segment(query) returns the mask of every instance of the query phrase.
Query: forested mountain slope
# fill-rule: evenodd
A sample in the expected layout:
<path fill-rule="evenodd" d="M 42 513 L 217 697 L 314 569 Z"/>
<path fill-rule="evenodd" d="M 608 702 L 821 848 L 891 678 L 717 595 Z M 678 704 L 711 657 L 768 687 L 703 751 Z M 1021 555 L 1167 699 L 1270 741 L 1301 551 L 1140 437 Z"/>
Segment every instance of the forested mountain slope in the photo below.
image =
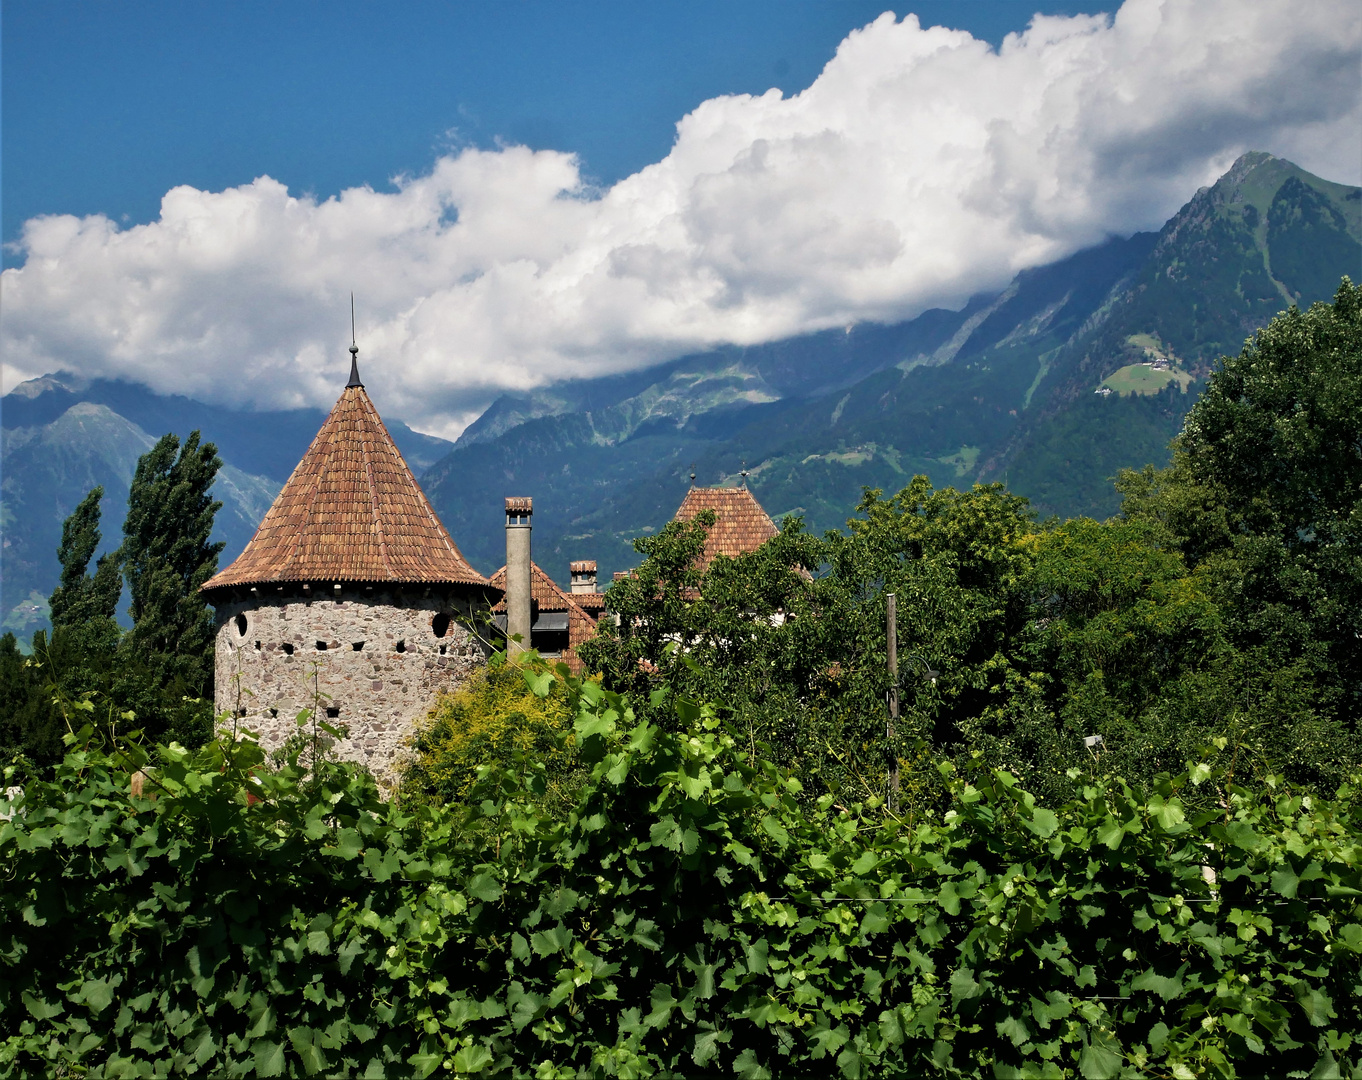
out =
<path fill-rule="evenodd" d="M 495 520 L 500 497 L 513 491 L 537 497 L 536 561 L 560 577 L 570 559 L 596 557 L 603 573 L 633 564 L 632 539 L 662 527 L 683 497 L 693 467 L 701 484 L 737 481 L 745 463 L 749 484 L 773 516 L 800 511 L 814 530 L 842 526 L 863 485 L 895 490 L 920 471 L 940 485 L 1002 479 L 1046 514 L 1108 516 L 1117 505 L 1109 480 L 1120 468 L 1167 461 L 1167 448 L 1217 356 L 1237 352 L 1244 339 L 1284 307 L 1331 298 L 1343 274 L 1362 277 L 1362 204 L 1359 189 L 1324 181 L 1279 158 L 1247 153 L 1212 187 L 1198 192 L 1159 232 L 1112 240 L 1052 265 L 1021 273 L 1002 294 L 977 298 L 959 313 L 935 310 L 895 327 L 859 326 L 746 349 L 729 348 L 672 362 L 648 373 L 573 384 L 500 400 L 425 477 L 433 501 L 470 557 L 484 567 L 500 565 L 502 538 L 485 524 Z M 1157 357 L 1170 369 L 1132 380 L 1129 370 Z M 1111 395 L 1094 393 L 1109 378 L 1118 380 Z"/>
<path fill-rule="evenodd" d="M 1244 339 L 1282 308 L 1330 298 L 1344 273 L 1362 279 L 1362 194 L 1264 153 L 1245 154 L 1214 186 L 1200 191 L 1158 232 L 1113 239 L 1052 265 L 1023 272 L 1001 294 L 976 297 L 959 311 L 935 309 L 896 325 L 862 324 L 750 347 L 728 346 L 624 375 L 570 382 L 498 399 L 453 445 L 385 420 L 465 554 L 484 572 L 502 563 L 501 497 L 523 493 L 536 497 L 535 561 L 562 582 L 570 559 L 595 557 L 603 575 L 634 564 L 633 538 L 658 530 L 675 513 L 694 469 L 699 484 L 736 482 L 745 465 L 750 486 L 773 516 L 800 511 L 814 530 L 841 527 L 866 485 L 895 491 L 919 472 L 939 486 L 998 479 L 1029 498 L 1041 514 L 1107 516 L 1117 505 L 1109 479 L 1120 467 L 1166 462 L 1168 446 L 1217 355 L 1237 352 Z M 135 457 L 159 434 L 201 429 L 228 463 L 218 483 L 225 561 L 234 558 L 322 422 L 322 409 L 251 413 L 153 393 L 140 386 L 57 375 L 25 383 L 0 400 L 4 428 L 0 616 L 20 634 L 43 624 L 43 599 L 55 583 L 61 521 L 92 485 L 106 486 L 105 542 L 115 543 Z M 1141 365 L 1157 357 L 1167 361 L 1166 374 Z"/>

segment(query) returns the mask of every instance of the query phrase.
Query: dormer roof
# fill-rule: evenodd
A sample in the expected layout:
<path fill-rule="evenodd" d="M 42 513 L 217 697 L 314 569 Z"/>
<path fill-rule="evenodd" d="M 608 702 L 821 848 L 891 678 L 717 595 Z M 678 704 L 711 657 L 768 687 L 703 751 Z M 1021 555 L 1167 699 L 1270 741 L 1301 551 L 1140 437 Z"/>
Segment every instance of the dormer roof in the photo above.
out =
<path fill-rule="evenodd" d="M 242 554 L 203 586 L 204 591 L 232 586 L 307 581 L 424 584 L 489 584 L 468 563 L 437 516 L 357 378 L 353 377 Z"/>

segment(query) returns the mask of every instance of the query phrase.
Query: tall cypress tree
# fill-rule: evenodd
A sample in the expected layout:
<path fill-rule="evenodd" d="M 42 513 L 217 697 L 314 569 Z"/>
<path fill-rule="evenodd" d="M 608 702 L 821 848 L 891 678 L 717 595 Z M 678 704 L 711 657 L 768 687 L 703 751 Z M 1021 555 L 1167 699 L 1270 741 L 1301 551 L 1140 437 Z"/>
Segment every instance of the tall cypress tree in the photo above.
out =
<path fill-rule="evenodd" d="M 63 628 L 79 628 L 87 626 L 94 620 L 113 620 L 121 590 L 121 551 L 107 554 L 99 559 L 93 577 L 87 576 L 89 563 L 100 542 L 101 499 L 105 493 L 101 485 L 89 492 L 64 523 L 58 555 L 62 567 L 60 583 L 50 597 L 50 617 L 54 632 Z"/>
<path fill-rule="evenodd" d="M 124 526 L 125 572 L 130 591 L 133 625 L 124 642 L 128 650 L 170 695 L 212 697 L 213 617 L 198 588 L 216 572 L 218 556 L 225 544 L 209 542 L 215 513 L 223 505 L 210 497 L 210 489 L 222 464 L 213 443 L 200 443 L 200 433 L 194 430 L 182 445 L 174 434 L 167 434 L 139 461 L 130 489 L 128 511 Z"/>

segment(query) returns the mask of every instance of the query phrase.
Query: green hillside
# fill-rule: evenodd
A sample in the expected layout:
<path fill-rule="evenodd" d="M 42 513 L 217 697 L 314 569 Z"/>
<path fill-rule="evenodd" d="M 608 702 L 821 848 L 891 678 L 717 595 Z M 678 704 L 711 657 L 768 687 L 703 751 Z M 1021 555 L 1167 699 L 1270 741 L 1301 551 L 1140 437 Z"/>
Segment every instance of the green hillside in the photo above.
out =
<path fill-rule="evenodd" d="M 1362 190 L 1322 180 L 1285 161 L 1262 153 L 1244 154 L 1214 186 L 1201 190 L 1162 228 L 1152 252 L 1128 286 L 1112 297 L 1101 321 L 1063 346 L 1036 391 L 1040 407 L 1031 412 L 1017 434 L 989 464 L 984 476 L 1005 479 L 1015 490 L 1032 498 L 1042 513 L 1106 515 L 1115 512 L 1118 499 L 1107 481 L 1118 467 L 1167 462 L 1163 444 L 1179 430 L 1182 417 L 1217 357 L 1237 354 L 1245 340 L 1282 308 L 1331 299 L 1343 276 L 1362 277 Z M 1093 391 L 1118 371 L 1148 359 L 1150 350 L 1173 358 L 1175 367 L 1196 379 L 1185 399 L 1175 393 L 1156 419 L 1146 408 L 1124 404 L 1110 412 L 1111 424 L 1094 420 Z M 1143 448 L 1148 457 L 1117 460 L 1112 447 Z"/>
<path fill-rule="evenodd" d="M 1244 155 L 1214 186 L 1200 191 L 1158 232 L 1109 242 L 1052 265 L 1022 273 L 1001 295 L 978 298 L 960 313 L 933 312 L 899 327 L 859 327 L 746 350 L 724 350 L 667 364 L 647 386 L 641 374 L 548 390 L 537 400 L 503 400 L 425 478 L 432 499 L 468 555 L 485 570 L 501 565 L 504 540 L 497 529 L 499 498 L 512 491 L 537 497 L 535 560 L 560 579 L 570 559 L 596 557 L 604 574 L 633 564 L 632 538 L 662 527 L 681 501 L 693 466 L 700 484 L 737 483 L 745 462 L 749 484 L 771 513 L 799 512 L 814 530 L 841 527 L 865 485 L 895 491 L 917 472 L 944 486 L 998 479 L 1030 498 L 1040 514 L 1112 514 L 1117 502 L 1110 480 L 1120 468 L 1167 462 L 1167 448 L 1217 356 L 1237 352 L 1244 340 L 1284 307 L 1331 298 L 1343 274 L 1362 277 L 1362 206 L 1358 189 L 1330 183 L 1268 154 Z M 1167 374 L 1142 366 L 1153 355 L 1171 358 Z M 1105 400 L 1094 393 L 1104 382 L 1118 390 Z"/>
<path fill-rule="evenodd" d="M 1119 468 L 1160 462 L 1218 355 L 1232 353 L 1279 309 L 1331 297 L 1344 273 L 1362 279 L 1362 191 L 1320 179 L 1279 158 L 1247 153 L 1213 186 L 1197 192 L 1159 232 L 1114 239 L 1056 263 L 1023 272 L 1000 294 L 978 296 L 958 312 L 936 309 L 894 325 L 862 324 L 749 347 L 727 346 L 624 375 L 568 382 L 499 399 L 454 445 L 413 432 L 393 417 L 387 424 L 464 552 L 484 572 L 503 562 L 501 499 L 512 492 L 536 497 L 535 560 L 563 583 L 570 559 L 597 558 L 603 576 L 634 564 L 633 539 L 659 529 L 675 512 L 695 471 L 699 484 L 738 483 L 745 464 L 750 485 L 772 514 L 801 513 L 811 529 L 841 528 L 865 485 L 894 491 L 919 472 L 940 486 L 1002 479 L 1044 514 L 1109 516 L 1117 506 L 1110 479 Z M 63 515 L 97 482 L 119 506 L 136 456 L 156 433 L 201 428 L 229 464 L 219 479 L 224 560 L 235 556 L 322 422 L 321 410 L 245 414 L 114 382 L 80 385 L 66 377 L 25 384 L 4 398 L 0 614 L 18 631 L 43 624 L 42 601 L 56 581 L 55 549 Z M 1171 359 L 1169 374 L 1142 367 L 1153 354 Z M 1093 392 L 1105 383 L 1116 391 L 1104 400 Z"/>

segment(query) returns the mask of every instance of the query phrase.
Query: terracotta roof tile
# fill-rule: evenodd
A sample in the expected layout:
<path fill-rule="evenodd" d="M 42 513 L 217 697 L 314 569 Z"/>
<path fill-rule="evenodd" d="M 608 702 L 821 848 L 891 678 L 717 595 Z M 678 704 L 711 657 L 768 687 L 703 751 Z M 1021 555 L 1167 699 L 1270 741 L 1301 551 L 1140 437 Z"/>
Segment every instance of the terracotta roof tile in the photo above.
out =
<path fill-rule="evenodd" d="M 571 599 L 590 614 L 598 614 L 605 609 L 606 599 L 604 594 L 597 592 L 571 594 Z"/>
<path fill-rule="evenodd" d="M 568 615 L 569 648 L 564 654 L 564 659 L 575 674 L 581 674 L 581 663 L 577 658 L 575 649 L 594 635 L 596 627 L 596 618 L 578 601 L 587 597 L 574 597 L 560 589 L 542 569 L 531 561 L 531 589 L 532 599 L 540 612 L 566 611 Z M 504 565 L 491 576 L 490 583 L 504 592 L 506 580 L 506 569 Z M 504 597 L 492 610 L 500 615 L 506 612 L 506 604 Z"/>
<path fill-rule="evenodd" d="M 531 586 L 532 600 L 540 611 L 569 611 L 576 601 L 559 587 L 537 564 L 531 561 Z M 503 566 L 492 574 L 489 580 L 494 587 L 502 590 L 504 595 L 507 568 Z M 504 596 L 493 609 L 496 613 L 503 613 L 506 609 Z"/>
<path fill-rule="evenodd" d="M 206 590 L 235 585 L 291 581 L 338 581 L 487 584 L 486 580 L 469 565 L 440 521 L 391 438 L 362 386 L 349 386 L 344 392 L 241 555 L 202 587 Z"/>
<path fill-rule="evenodd" d="M 703 510 L 714 510 L 717 521 L 709 531 L 699 570 L 706 571 L 717 554 L 733 557 L 753 551 L 778 534 L 779 530 L 749 490 L 744 487 L 731 488 L 691 488 L 677 512 L 674 521 L 691 521 Z"/>

